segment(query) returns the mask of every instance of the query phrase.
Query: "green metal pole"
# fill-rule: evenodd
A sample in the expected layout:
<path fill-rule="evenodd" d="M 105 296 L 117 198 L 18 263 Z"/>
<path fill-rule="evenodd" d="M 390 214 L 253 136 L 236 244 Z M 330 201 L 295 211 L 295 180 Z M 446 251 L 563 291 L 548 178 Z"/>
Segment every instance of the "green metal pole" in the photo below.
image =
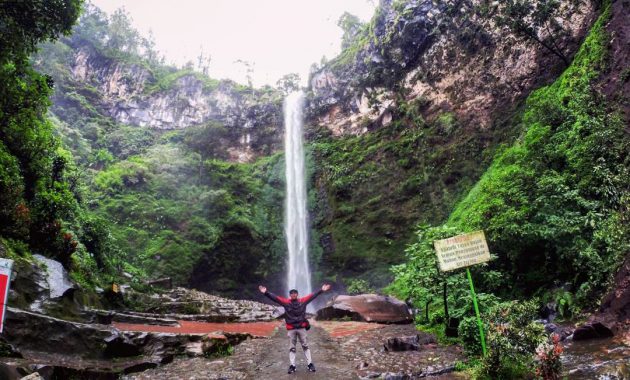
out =
<path fill-rule="evenodd" d="M 466 268 L 468 280 L 469 280 L 470 288 L 477 320 L 477 324 L 478 324 L 481 341 L 483 356 L 486 356 L 486 345 L 484 331 L 482 323 L 478 306 L 477 299 L 472 279 L 471 274 L 468 268 Z"/>

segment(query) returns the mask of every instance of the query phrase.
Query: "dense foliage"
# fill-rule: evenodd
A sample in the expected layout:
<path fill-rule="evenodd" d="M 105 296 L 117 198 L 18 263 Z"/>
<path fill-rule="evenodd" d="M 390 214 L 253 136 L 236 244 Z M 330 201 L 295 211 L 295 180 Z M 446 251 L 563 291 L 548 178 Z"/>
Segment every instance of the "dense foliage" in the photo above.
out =
<path fill-rule="evenodd" d="M 7 253 L 23 257 L 30 256 L 30 251 L 40 252 L 57 259 L 72 270 L 76 280 L 88 280 L 81 275 L 92 271 L 89 281 L 94 281 L 99 270 L 113 272 L 112 261 L 116 257 L 103 248 L 106 239 L 92 217 L 84 212 L 80 204 L 81 192 L 72 155 L 61 147 L 53 132 L 53 126 L 45 116 L 53 83 L 50 77 L 40 74 L 32 69 L 29 62 L 29 56 L 40 42 L 55 39 L 61 34 L 68 34 L 80 11 L 82 2 L 74 0 L 16 2 L 0 7 L 1 43 L 0 66 L 0 137 L 0 237 Z"/>
<path fill-rule="evenodd" d="M 531 294 L 541 288 L 548 288 L 569 283 L 583 304 L 592 304 L 603 289 L 627 248 L 628 232 L 623 214 L 628 205 L 628 141 L 623 138 L 624 124 L 591 85 L 606 64 L 606 35 L 602 25 L 607 16 L 606 11 L 594 26 L 572 64 L 555 83 L 537 91 L 529 97 L 522 122 L 525 134 L 513 146 L 498 154 L 491 166 L 478 183 L 454 210 L 444 228 L 452 228 L 462 231 L 485 230 L 492 250 L 498 257 L 491 265 L 492 270 L 501 274 L 490 279 L 480 279 L 485 289 L 505 295 Z M 413 272 L 418 250 L 414 244 L 409 249 L 410 263 L 397 269 L 401 280 Z M 505 294 L 506 284 L 519 283 L 516 294 Z M 420 244 L 434 237 L 430 229 L 430 234 L 419 233 Z M 414 293 L 411 288 L 401 293 Z M 406 288 L 403 280 L 397 284 Z"/>
<path fill-rule="evenodd" d="M 561 316 L 570 317 L 576 305 L 583 308 L 596 305 L 629 247 L 627 211 L 630 199 L 629 144 L 621 117 L 615 110 L 616 104 L 608 102 L 597 90 L 596 80 L 607 69 L 608 39 L 604 26 L 610 15 L 610 7 L 605 7 L 570 66 L 554 83 L 529 95 L 521 122 L 522 136 L 514 144 L 498 153 L 490 167 L 475 186 L 454 209 L 446 223 L 435 227 L 424 225 L 418 229 L 417 241 L 406 248 L 407 263 L 393 267 L 396 279 L 388 290 L 402 297 L 411 298 L 419 308 L 439 300 L 440 286 L 446 281 L 448 292 L 455 293 L 466 287 L 462 273 L 438 273 L 432 241 L 462 233 L 484 229 L 494 258 L 489 265 L 472 268 L 480 296 L 482 313 L 485 317 L 490 353 L 477 368 L 480 376 L 511 378 L 521 373 L 532 373 L 534 352 L 540 341 L 536 338 L 510 354 L 529 327 L 529 322 L 536 317 L 536 308 L 529 300 L 529 312 L 499 311 L 497 297 L 512 299 L 537 295 L 557 303 Z M 465 317 L 458 328 L 464 342 L 478 340 L 469 296 L 447 296 L 448 306 L 451 310 L 464 310 L 463 315 L 452 311 L 450 316 Z M 526 315 L 519 321 L 493 321 L 511 315 Z M 557 366 L 557 362 L 548 362 L 545 366 Z M 479 347 L 476 342 L 468 347 Z"/>
<path fill-rule="evenodd" d="M 282 210 L 283 166 L 281 156 L 276 155 L 252 164 L 231 163 L 211 158 L 205 159 L 185 143 L 187 132 L 172 132 L 162 137 L 161 143 L 151 147 L 143 154 L 130 157 L 99 171 L 94 178 L 94 197 L 92 203 L 99 214 L 112 221 L 111 230 L 121 249 L 126 253 L 127 260 L 143 270 L 138 275 L 149 275 L 155 278 L 165 276 L 172 277 L 175 283 L 231 295 L 248 295 L 248 287 L 254 289 L 253 284 L 282 269 L 275 263 L 282 260 L 284 253 L 284 242 L 282 232 Z M 239 273 L 243 277 L 235 278 L 233 273 Z"/>
<path fill-rule="evenodd" d="M 404 247 L 412 241 L 415 224 L 419 222 L 437 224 L 447 219 L 449 211 L 482 174 L 496 148 L 513 135 L 513 128 L 496 128 L 499 132 L 475 130 L 474 135 L 458 121 L 452 113 L 443 113 L 434 121 L 425 121 L 421 116 L 419 100 L 406 101 L 401 94 L 391 125 L 357 136 L 333 137 L 322 126 L 312 144 L 315 175 L 313 200 L 315 213 L 313 221 L 322 243 L 324 252 L 321 264 L 330 273 L 337 273 L 346 278 L 359 277 L 370 282 L 371 286 L 382 287 L 391 281 L 389 266 L 403 261 Z"/>
<path fill-rule="evenodd" d="M 525 294 L 552 285 L 554 281 L 570 283 L 579 300 L 586 305 L 594 304 L 610 278 L 628 248 L 628 231 L 623 212 L 630 201 L 627 191 L 629 186 L 628 160 L 630 149 L 622 120 L 592 85 L 606 64 L 608 38 L 602 26 L 609 16 L 607 10 L 592 29 L 569 69 L 552 85 L 538 90 L 530 96 L 523 120 L 525 131 L 522 139 L 499 155 L 477 185 L 452 213 L 448 223 L 466 230 L 485 229 L 493 250 L 500 258 L 492 265 L 505 273 L 507 282 L 520 284 Z"/>

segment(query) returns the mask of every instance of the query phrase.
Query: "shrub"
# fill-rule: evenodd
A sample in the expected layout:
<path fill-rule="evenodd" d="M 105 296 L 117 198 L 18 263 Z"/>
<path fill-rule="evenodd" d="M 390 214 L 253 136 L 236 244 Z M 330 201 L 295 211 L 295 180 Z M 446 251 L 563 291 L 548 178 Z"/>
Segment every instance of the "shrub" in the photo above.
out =
<path fill-rule="evenodd" d="M 369 293 L 371 293 L 375 291 L 372 289 L 367 281 L 362 279 L 350 279 L 352 280 L 348 280 L 347 292 L 351 295 Z"/>
<path fill-rule="evenodd" d="M 560 338 L 558 334 L 552 334 L 548 341 L 540 344 L 536 350 L 537 358 L 536 356 L 537 362 L 536 375 L 544 380 L 559 380 L 562 372 L 562 363 L 560 359 L 563 349 L 563 348 L 560 342 Z"/>
<path fill-rule="evenodd" d="M 544 326 L 534 321 L 537 311 L 538 304 L 537 300 L 521 301 L 515 301 L 500 303 L 487 313 L 484 317 L 488 322 L 487 339 L 488 354 L 482 358 L 480 365 L 477 369 L 478 375 L 492 379 L 508 379 L 521 378 L 533 373 L 535 365 L 534 356 L 538 347 L 545 339 Z"/>

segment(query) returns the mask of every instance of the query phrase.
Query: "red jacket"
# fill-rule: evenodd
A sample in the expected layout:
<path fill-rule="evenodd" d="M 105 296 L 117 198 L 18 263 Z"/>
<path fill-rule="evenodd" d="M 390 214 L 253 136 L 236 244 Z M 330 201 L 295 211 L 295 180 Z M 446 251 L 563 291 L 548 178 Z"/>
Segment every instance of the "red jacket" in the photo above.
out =
<path fill-rule="evenodd" d="M 285 311 L 285 317 L 286 327 L 288 330 L 300 328 L 306 328 L 308 324 L 306 317 L 306 306 L 319 295 L 323 292 L 319 290 L 306 296 L 295 300 L 278 296 L 268 291 L 264 293 L 265 296 L 284 307 Z"/>

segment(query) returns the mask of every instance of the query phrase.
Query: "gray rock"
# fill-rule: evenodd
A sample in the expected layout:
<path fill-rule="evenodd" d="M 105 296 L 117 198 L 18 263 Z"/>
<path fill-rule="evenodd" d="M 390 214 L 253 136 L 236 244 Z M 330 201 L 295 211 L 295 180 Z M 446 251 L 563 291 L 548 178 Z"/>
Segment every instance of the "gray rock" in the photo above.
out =
<path fill-rule="evenodd" d="M 169 318 L 163 318 L 158 314 L 130 312 L 118 312 L 110 310 L 90 309 L 85 309 L 82 314 L 85 319 L 91 321 L 89 322 L 104 324 L 110 324 L 114 322 L 151 325 L 170 326 L 179 326 L 177 319 Z"/>
<path fill-rule="evenodd" d="M 544 326 L 546 333 L 549 334 L 557 332 L 559 329 L 559 328 L 556 324 L 552 323 L 548 323 L 544 325 Z"/>
<path fill-rule="evenodd" d="M 419 335 L 388 338 L 384 344 L 384 348 L 386 352 L 394 351 L 392 352 L 401 351 L 417 351 L 421 349 L 423 345 L 437 342 L 434 336 L 427 334 Z"/>
<path fill-rule="evenodd" d="M 47 352 L 77 358 L 99 360 L 117 358 L 142 357 L 153 363 L 163 364 L 172 360 L 174 356 L 184 354 L 188 343 L 202 340 L 203 336 L 199 335 L 135 332 L 123 332 L 110 326 L 104 325 L 79 323 L 63 320 L 13 308 L 7 308 L 5 323 L 4 337 L 8 343 L 17 348 L 27 360 L 32 352 Z M 236 344 L 247 338 L 248 334 L 234 334 L 226 337 L 226 343 Z"/>
<path fill-rule="evenodd" d="M 16 347 L 21 351 L 26 350 L 37 351 L 54 352 L 59 354 L 76 355 L 80 357 L 101 357 L 105 339 L 118 332 L 115 329 L 100 325 L 91 325 L 63 320 L 9 307 L 6 314 L 3 335 L 8 342 Z"/>
<path fill-rule="evenodd" d="M 70 294 L 79 288 L 70 279 L 66 270 L 60 262 L 43 256 L 38 254 L 33 255 L 40 268 L 35 271 L 39 272 L 33 279 L 35 288 L 40 289 L 37 293 L 37 298 L 30 304 L 29 309 L 35 312 L 43 313 L 47 305 L 51 303 L 58 302 L 65 296 Z"/>
<path fill-rule="evenodd" d="M 149 318 L 214 322 L 247 322 L 270 321 L 276 319 L 278 310 L 275 306 L 248 300 L 234 300 L 212 295 L 201 291 L 183 288 L 176 288 L 166 293 L 157 296 L 148 303 L 158 305 L 149 309 L 150 313 L 126 312 L 125 315 Z"/>
<path fill-rule="evenodd" d="M 7 380 L 17 380 L 22 378 L 24 374 L 20 374 L 20 373 L 16 367 L 5 363 L 0 363 L 0 379 Z"/>
<path fill-rule="evenodd" d="M 408 375 L 403 373 L 393 373 L 389 372 L 384 375 L 384 379 L 387 380 L 410 380 L 411 378 L 412 377 Z"/>
<path fill-rule="evenodd" d="M 576 341 L 593 339 L 604 338 L 609 338 L 615 336 L 612 330 L 601 322 L 597 321 L 594 321 L 583 325 L 577 328 L 573 333 L 573 340 Z"/>
<path fill-rule="evenodd" d="M 46 279 L 51 299 L 62 297 L 69 289 L 76 289 L 76 286 L 70 279 L 67 272 L 61 263 L 55 260 L 50 259 L 38 254 L 32 256 L 46 267 Z"/>

